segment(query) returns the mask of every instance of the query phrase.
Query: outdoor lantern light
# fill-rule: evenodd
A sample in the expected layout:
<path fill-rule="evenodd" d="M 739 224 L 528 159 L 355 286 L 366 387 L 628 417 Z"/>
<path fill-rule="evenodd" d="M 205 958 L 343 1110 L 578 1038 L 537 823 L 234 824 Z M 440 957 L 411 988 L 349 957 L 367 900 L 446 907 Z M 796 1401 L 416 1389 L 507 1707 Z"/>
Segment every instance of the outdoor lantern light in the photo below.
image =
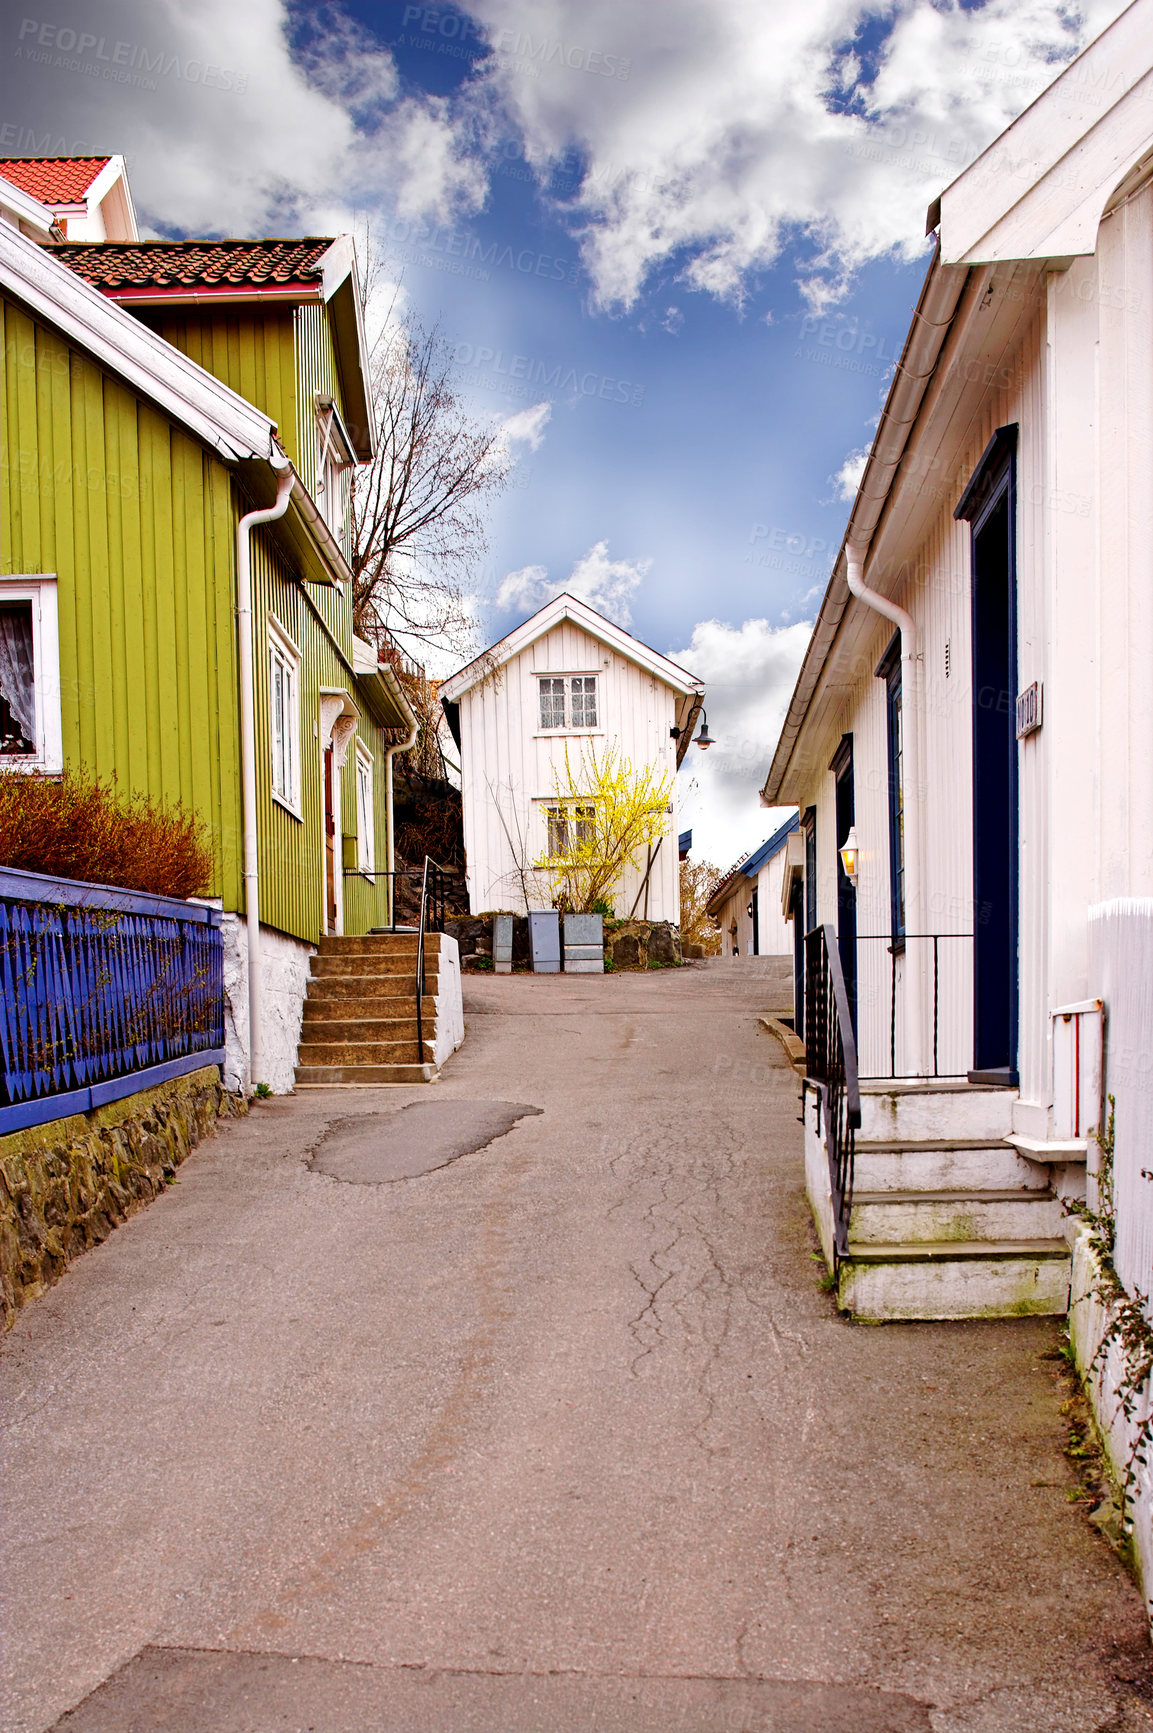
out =
<path fill-rule="evenodd" d="M 701 749 L 706 749 L 714 742 L 708 733 L 706 715 L 702 709 L 700 734 L 696 737 L 696 743 Z"/>
<path fill-rule="evenodd" d="M 839 851 L 842 864 L 846 877 L 855 885 L 857 880 L 859 861 L 859 849 L 855 827 L 852 825 L 844 842 Z"/>

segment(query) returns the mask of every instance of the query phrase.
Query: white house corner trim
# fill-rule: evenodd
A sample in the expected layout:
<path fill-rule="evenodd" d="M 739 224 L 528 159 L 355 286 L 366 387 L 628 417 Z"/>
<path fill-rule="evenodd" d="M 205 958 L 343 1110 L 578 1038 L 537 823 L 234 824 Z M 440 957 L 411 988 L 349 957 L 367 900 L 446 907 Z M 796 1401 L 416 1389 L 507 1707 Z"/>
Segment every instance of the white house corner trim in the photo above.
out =
<path fill-rule="evenodd" d="M 462 994 L 459 946 L 457 940 L 450 935 L 441 935 L 438 962 L 434 1048 L 433 1058 L 438 1070 L 463 1043 L 465 1034 Z"/>
<path fill-rule="evenodd" d="M 261 924 L 261 955 L 264 1062 L 264 1078 L 275 1095 L 292 1092 L 311 960 L 316 948 Z M 245 919 L 238 914 L 225 912 L 222 923 L 225 1012 L 225 1040 L 224 1083 L 231 1092 L 247 1092 L 251 1086 L 249 1056 L 248 985 L 248 952 Z"/>

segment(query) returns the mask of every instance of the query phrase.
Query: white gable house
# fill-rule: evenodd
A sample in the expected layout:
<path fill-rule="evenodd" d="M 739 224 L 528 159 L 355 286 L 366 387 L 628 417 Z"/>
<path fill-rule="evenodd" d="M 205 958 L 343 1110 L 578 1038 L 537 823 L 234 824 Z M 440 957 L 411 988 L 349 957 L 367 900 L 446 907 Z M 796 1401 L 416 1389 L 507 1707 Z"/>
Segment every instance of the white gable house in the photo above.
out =
<path fill-rule="evenodd" d="M 563 778 L 566 757 L 573 768 L 612 749 L 638 769 L 650 767 L 658 779 L 673 774 L 683 758 L 703 701 L 702 683 L 579 600 L 563 593 L 440 686 L 441 701 L 461 756 L 463 821 L 470 907 L 473 913 L 550 907 L 549 877 L 532 866 L 556 844 L 561 815 L 556 794 L 558 772 Z M 627 870 L 614 895 L 615 914 L 679 923 L 679 880 L 675 781 L 663 834 L 636 869 Z"/>

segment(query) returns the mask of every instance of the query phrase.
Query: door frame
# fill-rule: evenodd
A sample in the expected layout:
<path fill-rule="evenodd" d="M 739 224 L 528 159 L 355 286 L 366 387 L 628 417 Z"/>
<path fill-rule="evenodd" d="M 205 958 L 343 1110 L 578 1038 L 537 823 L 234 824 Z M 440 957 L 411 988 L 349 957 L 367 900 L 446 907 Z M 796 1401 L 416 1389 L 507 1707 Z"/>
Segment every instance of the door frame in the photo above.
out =
<path fill-rule="evenodd" d="M 840 852 L 855 822 L 855 792 L 853 736 L 850 732 L 843 735 L 829 767 L 835 779 L 834 800 L 834 821 L 837 897 L 837 924 L 838 946 L 854 1034 L 857 1029 L 857 904 L 856 887 L 845 872 Z"/>
<path fill-rule="evenodd" d="M 1020 931 L 1019 756 L 1015 725 L 1018 644 L 1017 627 L 1017 464 L 1018 424 L 1011 423 L 995 430 L 953 514 L 970 525 L 970 584 L 972 683 L 973 958 L 973 1068 L 968 1074 L 970 1082 L 1014 1087 L 1018 1085 Z M 995 709 L 1006 718 L 1003 739 L 992 739 L 983 721 L 981 697 L 986 688 L 981 663 L 986 636 L 981 615 L 980 540 L 995 513 L 1005 511 L 1005 615 L 1008 689 L 996 695 Z M 1004 921 L 995 927 L 983 917 L 982 879 L 987 875 L 981 814 L 989 812 L 985 793 L 990 775 L 1002 781 L 1003 801 L 997 804 L 1003 816 L 1009 863 Z M 996 1052 L 989 1052 L 989 1023 L 999 1024 L 1001 1007 L 1007 1007 L 1007 1028 Z M 999 764 L 989 755 L 1005 753 Z"/>

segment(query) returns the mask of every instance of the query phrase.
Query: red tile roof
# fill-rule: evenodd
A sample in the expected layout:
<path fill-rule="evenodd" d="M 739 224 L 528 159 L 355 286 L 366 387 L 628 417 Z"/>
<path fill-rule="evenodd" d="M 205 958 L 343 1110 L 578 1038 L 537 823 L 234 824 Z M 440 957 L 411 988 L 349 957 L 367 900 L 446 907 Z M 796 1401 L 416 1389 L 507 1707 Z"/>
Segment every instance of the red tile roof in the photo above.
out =
<path fill-rule="evenodd" d="M 49 206 L 80 203 L 97 176 L 110 160 L 108 156 L 96 157 L 76 157 L 0 159 L 0 176 Z"/>
<path fill-rule="evenodd" d="M 110 242 L 57 244 L 52 250 L 60 261 L 105 293 L 144 288 L 166 289 L 247 287 L 264 288 L 320 282 L 320 261 L 333 243 L 329 237 L 301 239 L 259 240 Z"/>

